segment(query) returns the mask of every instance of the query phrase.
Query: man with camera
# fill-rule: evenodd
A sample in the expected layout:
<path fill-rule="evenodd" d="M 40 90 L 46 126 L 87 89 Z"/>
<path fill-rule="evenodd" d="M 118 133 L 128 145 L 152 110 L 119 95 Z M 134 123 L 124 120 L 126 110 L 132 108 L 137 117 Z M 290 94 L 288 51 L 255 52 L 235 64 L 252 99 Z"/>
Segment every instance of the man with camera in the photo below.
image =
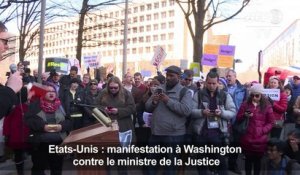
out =
<path fill-rule="evenodd" d="M 17 101 L 17 98 L 16 93 L 19 92 L 22 86 L 22 77 L 20 76 L 20 72 L 16 71 L 14 74 L 10 75 L 7 81 L 6 86 L 4 86 L 0 84 L 0 107 L 1 105 L 0 112 L 0 119 L 7 115 L 13 106 Z M 6 27 L 1 21 L 0 24 L 0 60 L 3 60 L 3 53 L 7 51 L 9 49 L 8 44 L 9 39 L 8 41 L 9 35 Z"/>
<path fill-rule="evenodd" d="M 151 128 L 152 134 L 149 141 L 150 146 L 159 145 L 169 147 L 174 147 L 179 144 L 183 143 L 186 132 L 186 127 L 185 125 L 187 117 L 189 116 L 192 110 L 192 92 L 188 90 L 181 90 L 185 88 L 179 82 L 181 73 L 181 69 L 176 66 L 171 66 L 166 69 L 166 83 L 159 88 L 156 89 L 154 94 L 150 97 L 146 103 L 146 111 L 152 113 Z M 166 171 L 170 174 L 176 174 L 175 167 L 169 166 Z M 173 160 L 174 154 L 166 154 L 167 158 Z M 149 174 L 155 174 L 156 170 L 152 168 Z M 148 155 L 152 158 L 158 158 L 154 155 Z"/>
<path fill-rule="evenodd" d="M 194 140 L 198 145 L 202 146 L 209 145 L 213 145 L 216 147 L 220 147 L 228 145 L 229 139 L 228 124 L 232 118 L 236 116 L 236 110 L 235 105 L 231 96 L 223 90 L 219 90 L 218 87 L 219 76 L 215 70 L 211 70 L 207 75 L 205 86 L 203 90 L 199 90 L 194 96 L 193 101 L 193 111 L 192 109 L 190 128 L 193 134 Z M 220 165 L 217 170 L 219 175 L 227 175 L 227 170 L 226 159 L 218 154 L 202 154 L 200 158 L 207 157 L 212 157 L 220 160 Z M 202 174 L 206 174 L 207 167 L 202 166 L 197 170 Z"/>

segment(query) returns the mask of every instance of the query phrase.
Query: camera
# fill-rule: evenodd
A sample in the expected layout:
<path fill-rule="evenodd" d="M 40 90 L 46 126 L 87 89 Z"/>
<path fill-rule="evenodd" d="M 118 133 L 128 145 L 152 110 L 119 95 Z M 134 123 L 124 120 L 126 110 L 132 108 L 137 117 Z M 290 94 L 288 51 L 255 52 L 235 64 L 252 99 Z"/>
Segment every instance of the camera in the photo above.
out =
<path fill-rule="evenodd" d="M 156 88 L 155 90 L 155 94 L 162 94 L 163 93 L 163 89 L 160 88 Z"/>

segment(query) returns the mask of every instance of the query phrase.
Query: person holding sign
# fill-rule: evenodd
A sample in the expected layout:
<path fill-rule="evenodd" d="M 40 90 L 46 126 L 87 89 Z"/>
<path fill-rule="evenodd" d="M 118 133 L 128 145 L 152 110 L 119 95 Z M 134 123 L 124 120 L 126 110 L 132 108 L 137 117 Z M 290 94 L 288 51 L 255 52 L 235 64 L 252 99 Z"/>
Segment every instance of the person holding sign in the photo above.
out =
<path fill-rule="evenodd" d="M 280 136 L 284 121 L 284 115 L 287 109 L 287 96 L 285 92 L 283 91 L 282 84 L 278 77 L 276 76 L 271 76 L 269 79 L 268 88 L 273 89 L 280 89 L 280 97 L 279 101 L 276 101 L 270 100 L 273 107 L 273 111 L 275 122 L 275 123 L 271 131 L 271 138 L 279 138 Z"/>

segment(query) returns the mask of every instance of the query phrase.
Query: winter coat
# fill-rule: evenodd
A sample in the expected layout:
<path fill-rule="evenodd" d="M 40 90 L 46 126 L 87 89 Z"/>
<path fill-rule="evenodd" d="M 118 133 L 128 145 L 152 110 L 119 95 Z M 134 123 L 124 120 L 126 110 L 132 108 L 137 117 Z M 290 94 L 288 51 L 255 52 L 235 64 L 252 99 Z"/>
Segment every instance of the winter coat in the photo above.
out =
<path fill-rule="evenodd" d="M 247 90 L 237 79 L 236 81 L 236 86 L 237 86 L 235 90 L 232 95 L 234 103 L 236 107 L 236 110 L 240 110 L 239 109 L 242 104 L 247 98 L 248 92 L 247 94 Z"/>
<path fill-rule="evenodd" d="M 169 90 L 166 90 L 166 85 L 162 86 L 164 93 L 168 95 L 169 99 L 167 103 L 160 101 L 155 105 L 152 103 L 153 95 L 150 97 L 146 103 L 146 111 L 153 114 L 151 119 L 151 123 L 152 135 L 178 136 L 186 134 L 186 128 L 185 124 L 187 120 L 187 117 L 191 114 L 192 110 L 192 92 L 188 90 L 183 96 L 180 101 L 180 92 L 183 86 L 179 83 Z"/>
<path fill-rule="evenodd" d="M 203 96 L 202 100 L 201 98 L 202 104 L 199 104 L 199 100 L 198 93 L 202 91 L 199 91 L 194 95 L 193 100 L 193 107 L 191 116 L 192 118 L 191 122 L 189 127 L 194 134 L 200 135 L 203 133 L 201 133 L 203 128 L 206 117 L 206 116 L 203 115 L 203 107 L 208 108 L 209 103 L 209 95 L 207 91 L 205 87 L 203 91 L 202 89 Z M 222 92 L 226 94 L 226 98 L 222 99 L 225 101 L 221 103 L 220 95 L 219 95 L 221 90 L 217 90 L 217 104 L 220 104 L 221 116 L 220 124 L 219 124 L 221 132 L 225 134 L 229 134 L 228 126 L 228 122 L 233 118 L 236 116 L 236 112 L 235 105 L 232 98 L 230 94 L 228 93 Z"/>
<path fill-rule="evenodd" d="M 9 115 L 4 118 L 3 130 L 3 134 L 7 139 L 7 146 L 12 149 L 25 149 L 29 147 L 29 145 L 27 142 L 29 134 L 29 129 L 25 122 L 23 117 L 24 113 L 28 111 L 28 105 L 24 103 L 25 104 L 19 105 L 17 105 L 14 109 Z M 22 113 L 23 110 L 23 115 Z"/>
<path fill-rule="evenodd" d="M 40 100 L 30 103 L 28 111 L 25 115 L 25 121 L 28 126 L 30 129 L 30 134 L 35 138 L 31 140 L 34 141 L 33 146 L 37 146 L 39 143 L 44 142 L 55 144 L 60 144 L 67 135 L 67 132 L 71 131 L 72 127 L 72 123 L 69 116 L 64 113 L 61 107 L 56 110 L 54 114 L 56 124 L 61 124 L 62 128 L 63 129 L 59 132 L 45 132 L 44 129 L 45 125 L 48 124 L 47 119 L 47 115 L 50 115 L 42 111 L 42 110 L 40 106 Z M 54 141 L 54 137 L 59 139 Z M 44 139 L 46 138 L 50 140 L 48 140 Z"/>
<path fill-rule="evenodd" d="M 241 106 L 239 111 L 238 112 L 237 117 L 237 121 L 240 121 L 245 117 L 244 114 L 246 110 L 250 110 L 253 114 L 253 116 L 249 118 L 249 122 L 247 130 L 245 134 L 241 137 L 240 144 L 245 153 L 250 153 L 258 155 L 263 155 L 266 150 L 268 138 L 268 135 L 272 128 L 274 124 L 274 117 L 273 113 L 272 106 L 268 104 L 267 105 L 263 111 L 261 111 L 259 106 L 255 107 L 252 103 L 250 105 L 246 100 Z"/>
<path fill-rule="evenodd" d="M 130 130 L 134 131 L 134 128 L 132 119 L 131 115 L 133 115 L 134 114 L 136 110 L 134 100 L 131 93 L 125 89 L 123 87 L 124 96 L 122 97 L 121 95 L 113 96 L 109 93 L 108 92 L 107 87 L 100 92 L 100 93 L 96 101 L 100 108 L 104 108 L 108 106 L 110 106 L 118 109 L 118 113 L 117 115 L 113 115 L 109 116 L 114 120 L 117 120 L 119 126 L 119 130 L 120 132 L 124 132 Z M 124 102 L 121 101 L 120 98 L 125 98 Z"/>
<path fill-rule="evenodd" d="M 277 120 L 284 120 L 284 115 L 287 109 L 287 96 L 285 92 L 283 90 L 280 94 L 280 100 L 278 101 L 274 101 L 273 104 L 273 109 L 274 119 Z"/>
<path fill-rule="evenodd" d="M 4 116 L 8 115 L 12 108 L 14 104 L 16 104 L 18 99 L 16 94 L 11 88 L 4 86 L 0 84 L 0 118 L 1 120 Z"/>

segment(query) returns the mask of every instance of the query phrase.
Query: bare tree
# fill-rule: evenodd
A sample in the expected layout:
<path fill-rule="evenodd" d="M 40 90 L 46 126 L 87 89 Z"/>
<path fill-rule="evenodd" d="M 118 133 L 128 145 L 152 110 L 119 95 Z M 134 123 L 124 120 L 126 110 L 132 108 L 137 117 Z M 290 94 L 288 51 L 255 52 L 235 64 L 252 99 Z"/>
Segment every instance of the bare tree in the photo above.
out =
<path fill-rule="evenodd" d="M 85 42 L 92 41 L 91 38 L 84 38 L 84 33 L 89 30 L 93 30 L 92 29 L 91 27 L 86 27 L 85 24 L 85 18 L 89 17 L 89 15 L 93 15 L 95 16 L 97 14 L 92 14 L 93 11 L 97 11 L 106 6 L 115 5 L 122 3 L 118 0 L 106 0 L 99 3 L 94 2 L 96 1 L 88 0 L 82 0 L 82 3 L 80 8 L 73 6 L 73 3 L 69 2 L 69 4 L 65 5 L 64 9 L 74 13 L 75 12 L 79 14 L 78 28 L 77 35 L 77 37 L 76 58 L 80 61 L 79 62 L 81 65 L 82 49 L 84 47 L 94 47 L 103 44 L 102 40 L 97 42 L 97 43 L 92 46 L 86 45 L 84 45 Z M 103 28 L 109 26 L 104 26 L 96 25 L 93 27 Z"/>
<path fill-rule="evenodd" d="M 31 3 L 26 3 L 18 4 L 16 7 L 17 18 L 17 22 L 19 33 L 18 42 L 19 40 L 19 49 L 18 47 L 19 59 L 20 61 L 24 61 L 25 56 L 29 54 L 30 54 L 29 50 L 33 50 L 36 48 L 33 45 L 34 40 L 38 38 L 39 36 L 39 29 L 41 13 L 40 9 L 41 1 L 35 1 Z M 55 18 L 59 16 L 57 12 L 57 6 L 52 4 L 46 8 L 45 21 L 46 25 L 52 21 Z"/>
<path fill-rule="evenodd" d="M 200 62 L 200 69 L 202 72 L 202 67 L 200 59 L 202 58 L 203 50 L 203 37 L 205 32 L 214 25 L 230 20 L 236 16 L 249 4 L 250 0 L 176 0 L 177 4 L 179 5 L 181 9 L 184 14 L 193 43 L 193 62 Z M 224 15 L 224 13 L 221 13 L 223 7 L 231 3 L 237 3 L 239 4 L 237 9 L 232 10 L 226 9 L 229 10 L 230 12 Z M 193 25 L 192 23 L 192 19 L 193 17 Z"/>

